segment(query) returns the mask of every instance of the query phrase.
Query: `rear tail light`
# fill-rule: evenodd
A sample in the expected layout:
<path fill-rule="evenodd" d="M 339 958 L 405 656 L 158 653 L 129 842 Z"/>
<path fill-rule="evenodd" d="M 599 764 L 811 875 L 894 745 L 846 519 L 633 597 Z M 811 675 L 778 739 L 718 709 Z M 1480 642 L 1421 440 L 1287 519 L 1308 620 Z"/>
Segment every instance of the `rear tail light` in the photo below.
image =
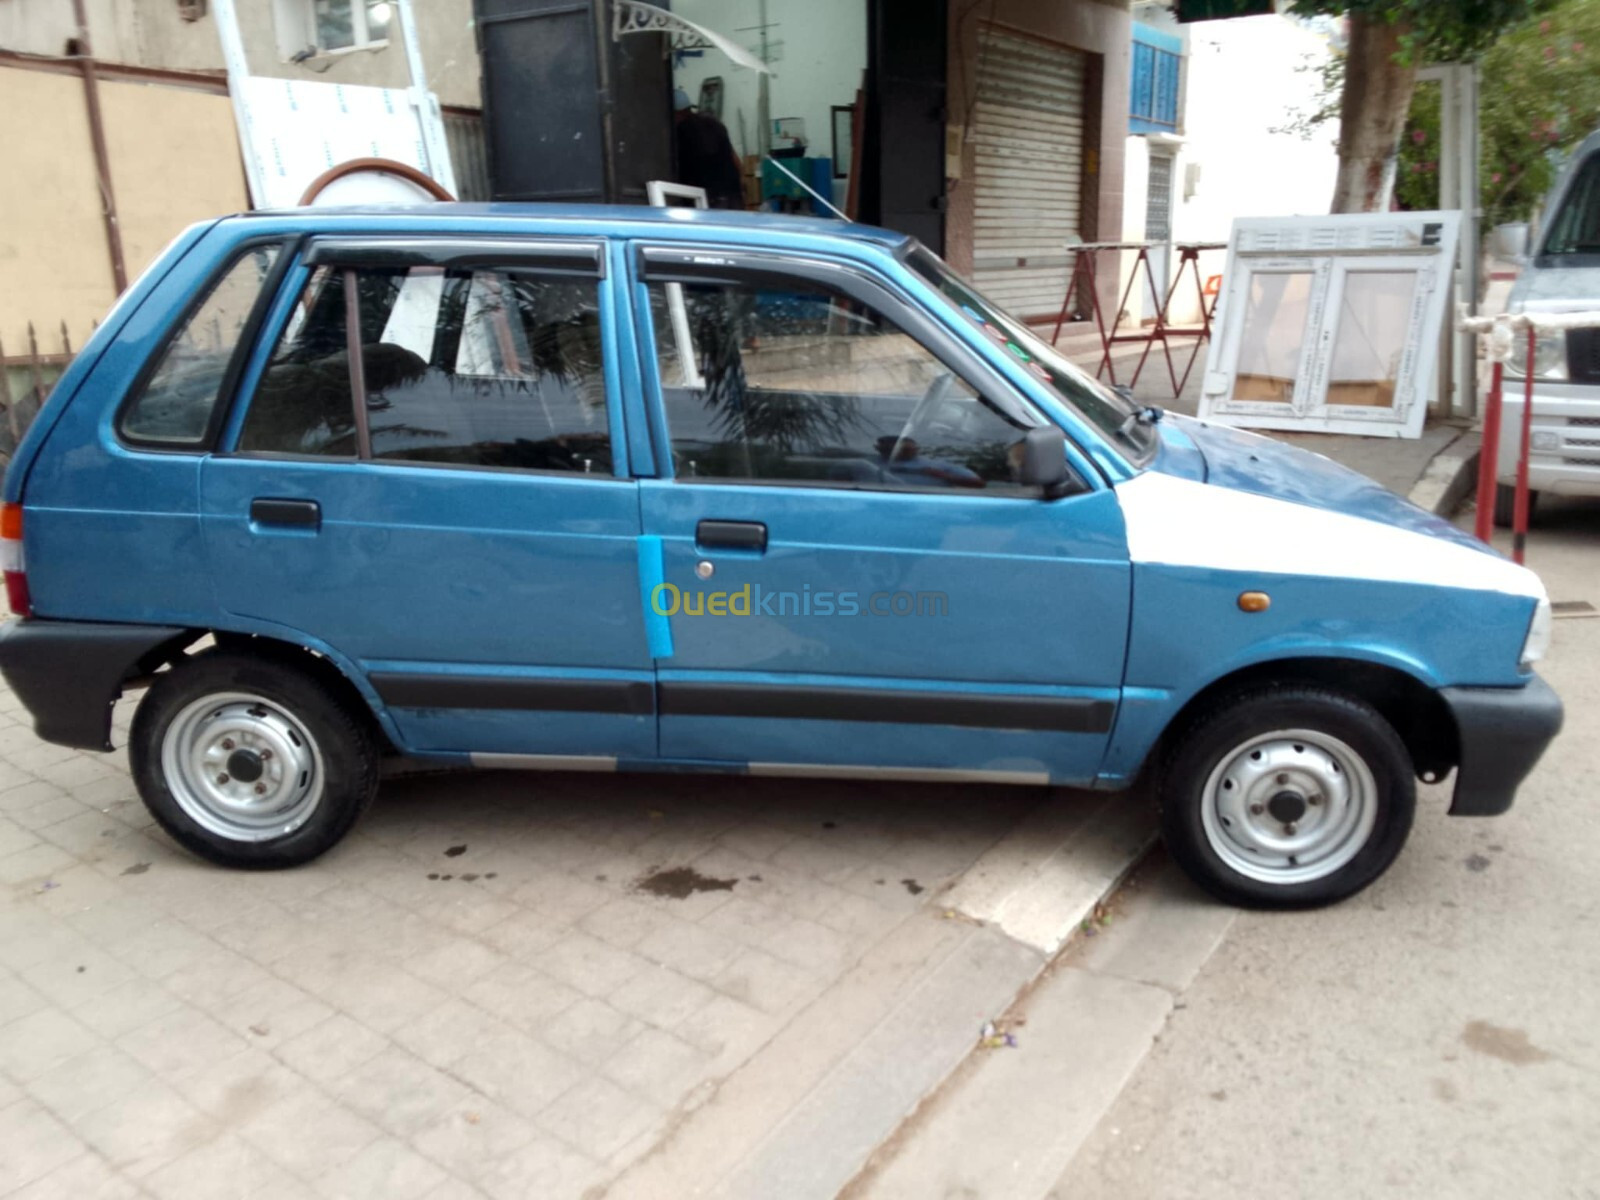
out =
<path fill-rule="evenodd" d="M 0 568 L 3 572 L 7 598 L 11 610 L 18 616 L 27 617 L 32 615 L 32 607 L 25 567 L 23 541 L 23 509 L 21 505 L 7 503 L 0 506 Z"/>

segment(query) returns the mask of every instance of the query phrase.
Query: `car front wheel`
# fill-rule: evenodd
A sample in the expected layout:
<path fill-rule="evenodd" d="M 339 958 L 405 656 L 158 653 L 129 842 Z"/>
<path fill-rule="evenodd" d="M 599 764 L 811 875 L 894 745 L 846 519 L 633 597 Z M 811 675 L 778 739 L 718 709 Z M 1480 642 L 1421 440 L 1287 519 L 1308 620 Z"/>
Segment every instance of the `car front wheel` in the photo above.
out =
<path fill-rule="evenodd" d="M 1394 730 L 1375 709 L 1353 696 L 1310 686 L 1278 685 L 1235 694 L 1201 714 L 1179 739 L 1165 765 L 1160 786 L 1163 834 L 1170 852 L 1198 883 L 1223 900 L 1252 907 L 1303 908 L 1338 902 L 1368 886 L 1392 864 L 1408 836 L 1415 809 L 1415 777 L 1410 755 Z"/>
<path fill-rule="evenodd" d="M 315 679 L 290 664 L 235 651 L 213 650 L 190 657 L 156 678 L 134 715 L 129 748 L 133 776 L 148 810 L 177 842 L 202 857 L 226 866 L 265 869 L 297 866 L 327 851 L 346 834 L 373 797 L 377 783 L 377 754 L 363 722 Z"/>

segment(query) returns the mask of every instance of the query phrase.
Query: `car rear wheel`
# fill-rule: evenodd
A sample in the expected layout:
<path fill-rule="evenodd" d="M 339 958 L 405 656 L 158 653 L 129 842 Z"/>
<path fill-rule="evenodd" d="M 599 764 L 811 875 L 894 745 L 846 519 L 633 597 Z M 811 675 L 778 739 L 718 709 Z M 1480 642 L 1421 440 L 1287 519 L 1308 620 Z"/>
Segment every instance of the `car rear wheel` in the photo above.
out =
<path fill-rule="evenodd" d="M 1304 908 L 1334 903 L 1360 891 L 1385 871 L 1401 850 L 1413 822 L 1416 781 L 1410 756 L 1394 730 L 1378 712 L 1354 696 L 1308 686 L 1278 685 L 1237 693 L 1203 713 L 1178 740 L 1163 771 L 1160 789 L 1163 834 L 1171 853 L 1199 884 L 1226 901 L 1254 907 Z"/>
<path fill-rule="evenodd" d="M 134 779 L 151 814 L 177 842 L 202 857 L 226 866 L 267 869 L 300 865 L 327 851 L 347 833 L 376 792 L 378 755 L 364 723 L 312 677 L 289 664 L 235 651 L 214 650 L 186 659 L 154 681 L 135 714 L 129 747 Z"/>

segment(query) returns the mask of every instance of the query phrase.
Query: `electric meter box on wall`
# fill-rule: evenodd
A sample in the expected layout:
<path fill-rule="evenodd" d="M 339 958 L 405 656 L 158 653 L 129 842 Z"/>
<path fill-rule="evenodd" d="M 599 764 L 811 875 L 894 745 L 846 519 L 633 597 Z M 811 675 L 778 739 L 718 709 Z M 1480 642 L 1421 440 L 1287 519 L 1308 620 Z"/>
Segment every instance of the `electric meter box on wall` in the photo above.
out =
<path fill-rule="evenodd" d="M 60 380 L 6 473 L 0 539 L 14 619 L 0 628 L 0 668 L 48 741 L 108 751 L 112 702 L 142 688 L 128 747 L 140 795 L 172 838 L 213 862 L 291 867 L 334 847 L 374 794 L 383 754 L 476 766 L 969 781 L 975 805 L 1000 783 L 1158 791 L 1170 850 L 1203 885 L 1236 902 L 1302 907 L 1342 899 L 1382 874 L 1408 837 L 1418 780 L 1453 777 L 1453 814 L 1500 814 L 1561 724 L 1561 703 L 1532 670 L 1549 637 L 1549 605 L 1537 576 L 1329 460 L 1257 436 L 1138 408 L 1091 380 L 908 237 L 856 224 L 683 209 L 443 204 L 370 213 L 316 209 L 228 218 L 187 230 L 128 292 Z"/>

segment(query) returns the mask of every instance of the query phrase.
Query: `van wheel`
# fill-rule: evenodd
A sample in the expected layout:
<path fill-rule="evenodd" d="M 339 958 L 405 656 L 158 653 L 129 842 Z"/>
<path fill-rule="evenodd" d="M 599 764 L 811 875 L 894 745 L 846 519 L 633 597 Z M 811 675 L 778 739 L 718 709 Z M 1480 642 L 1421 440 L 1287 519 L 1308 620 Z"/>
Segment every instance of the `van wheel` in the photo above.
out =
<path fill-rule="evenodd" d="M 1160 786 L 1162 832 L 1171 854 L 1201 886 L 1223 900 L 1251 907 L 1304 908 L 1331 904 L 1355 894 L 1379 877 L 1395 859 L 1408 836 L 1415 810 L 1415 775 L 1410 755 L 1394 730 L 1374 708 L 1349 695 L 1311 686 L 1275 685 L 1234 694 L 1201 715 L 1181 737 L 1164 766 Z"/>
<path fill-rule="evenodd" d="M 1515 517 L 1515 489 L 1513 485 L 1496 484 L 1493 512 L 1493 522 L 1496 527 L 1504 529 L 1513 528 Z M 1539 493 L 1531 488 L 1528 494 L 1528 516 L 1531 523 L 1536 508 Z"/>
<path fill-rule="evenodd" d="M 169 835 L 195 854 L 225 866 L 260 869 L 291 867 L 310 861 L 340 841 L 375 795 L 378 775 L 376 749 L 364 723 L 308 675 L 288 665 L 237 651 L 211 650 L 187 659 L 156 678 L 134 715 L 129 750 L 134 779 L 148 810 Z"/>

